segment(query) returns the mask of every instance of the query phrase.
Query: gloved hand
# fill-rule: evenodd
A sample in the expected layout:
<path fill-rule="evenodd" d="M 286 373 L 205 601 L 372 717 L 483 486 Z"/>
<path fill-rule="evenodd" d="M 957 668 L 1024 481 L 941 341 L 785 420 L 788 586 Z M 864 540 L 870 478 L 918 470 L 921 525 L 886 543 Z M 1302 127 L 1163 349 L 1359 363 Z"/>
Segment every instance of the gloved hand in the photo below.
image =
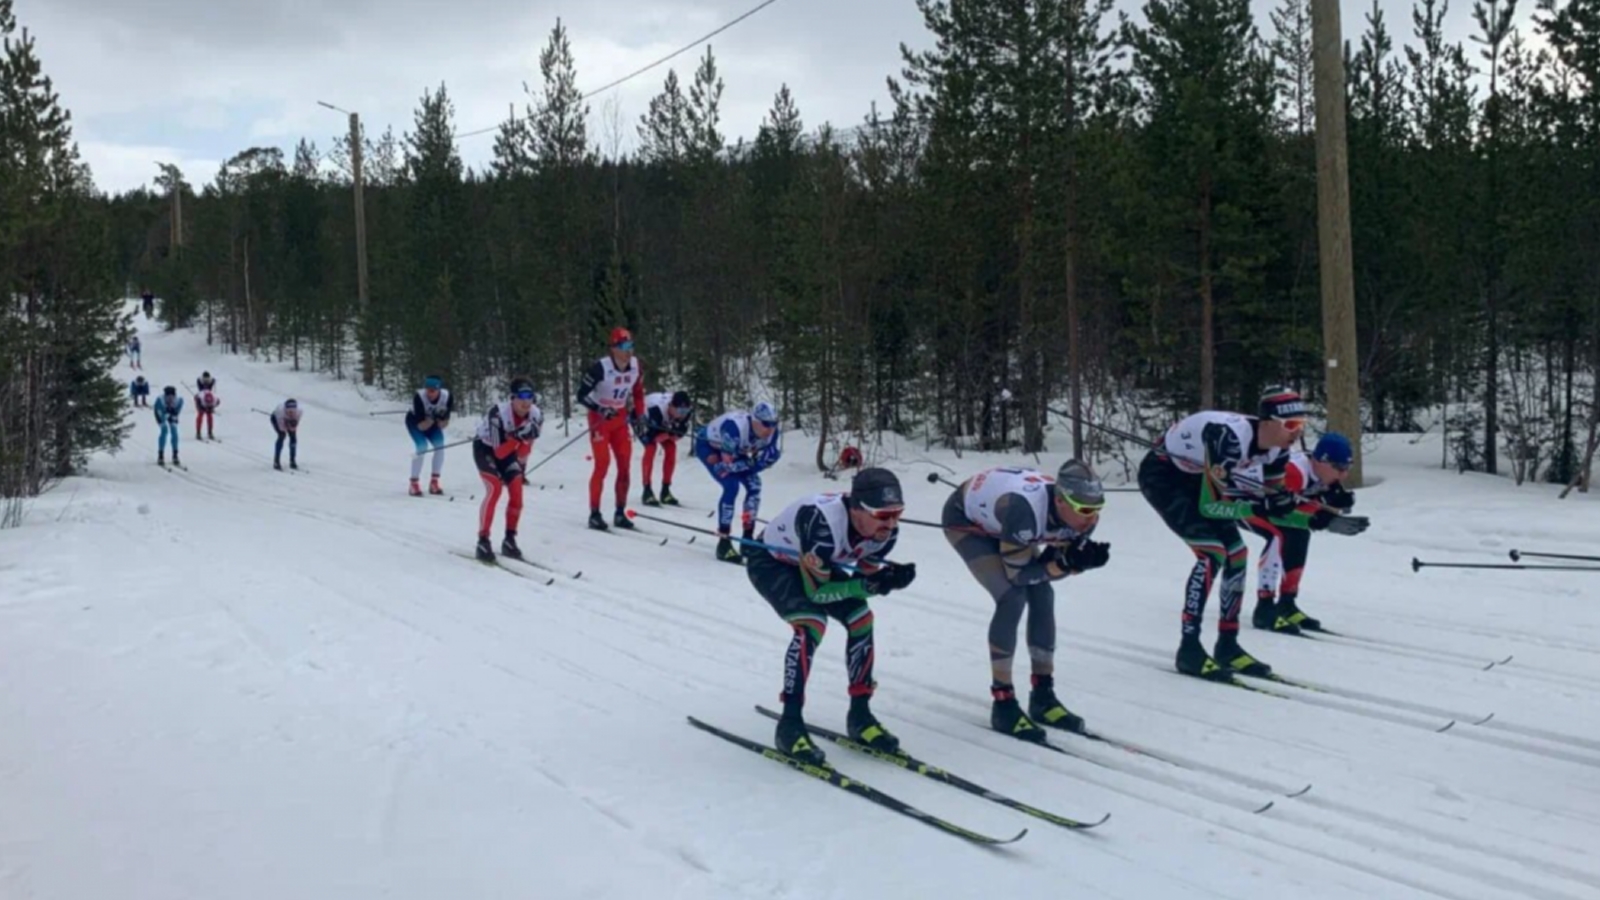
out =
<path fill-rule="evenodd" d="M 1062 563 L 1067 569 L 1082 572 L 1101 567 L 1108 563 L 1110 544 L 1097 542 L 1084 538 L 1075 543 L 1062 554 Z"/>
<path fill-rule="evenodd" d="M 619 411 L 611 407 L 599 407 L 599 415 L 603 421 L 609 421 L 616 418 Z"/>
<path fill-rule="evenodd" d="M 865 577 L 868 593 L 882 595 L 907 587 L 914 581 L 916 574 L 915 563 L 887 564 L 875 572 Z"/>
<path fill-rule="evenodd" d="M 1319 498 L 1326 505 L 1342 510 L 1347 510 L 1353 507 L 1355 500 L 1354 493 L 1340 485 L 1333 485 L 1324 491 Z"/>
<path fill-rule="evenodd" d="M 500 468 L 501 478 L 504 484 L 510 485 L 523 475 L 524 468 L 522 463 L 515 458 L 511 458 L 508 462 L 504 463 Z"/>
<path fill-rule="evenodd" d="M 1351 536 L 1361 534 L 1369 527 L 1370 521 L 1367 517 L 1359 516 L 1337 515 L 1331 517 L 1324 526 L 1330 532 L 1338 535 Z"/>
<path fill-rule="evenodd" d="M 1285 491 L 1279 491 L 1268 495 L 1256 501 L 1252 506 L 1255 515 L 1264 518 L 1273 518 L 1285 515 L 1293 511 L 1300 501 L 1298 495 Z"/>

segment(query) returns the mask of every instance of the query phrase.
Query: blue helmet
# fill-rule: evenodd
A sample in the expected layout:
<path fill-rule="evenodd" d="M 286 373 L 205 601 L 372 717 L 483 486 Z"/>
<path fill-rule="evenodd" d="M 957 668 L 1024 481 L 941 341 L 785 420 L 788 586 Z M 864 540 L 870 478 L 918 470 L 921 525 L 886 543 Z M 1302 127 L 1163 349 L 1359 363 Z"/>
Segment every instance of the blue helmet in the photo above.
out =
<path fill-rule="evenodd" d="M 777 412 L 771 403 L 767 401 L 760 401 L 752 408 L 751 417 L 756 421 L 768 426 L 776 426 L 779 421 Z"/>
<path fill-rule="evenodd" d="M 1353 460 L 1353 449 L 1349 439 L 1337 432 L 1330 432 L 1321 436 L 1312 451 L 1311 458 L 1341 468 L 1349 467 Z"/>

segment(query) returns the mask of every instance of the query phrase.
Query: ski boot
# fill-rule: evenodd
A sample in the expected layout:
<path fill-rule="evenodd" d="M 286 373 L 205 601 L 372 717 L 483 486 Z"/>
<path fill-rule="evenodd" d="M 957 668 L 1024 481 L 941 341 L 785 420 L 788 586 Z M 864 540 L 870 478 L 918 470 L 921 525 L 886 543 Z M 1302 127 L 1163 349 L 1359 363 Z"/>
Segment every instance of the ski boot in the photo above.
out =
<path fill-rule="evenodd" d="M 607 531 L 609 528 L 604 518 L 597 508 L 592 510 L 587 523 L 589 528 L 600 531 Z"/>
<path fill-rule="evenodd" d="M 1224 633 L 1219 635 L 1214 650 L 1215 663 L 1223 669 L 1239 674 L 1262 677 L 1270 676 L 1272 671 L 1270 666 L 1254 658 L 1239 646 L 1236 633 Z"/>
<path fill-rule="evenodd" d="M 297 470 L 298 468 L 297 462 L 292 458 L 288 468 L 292 469 Z"/>
<path fill-rule="evenodd" d="M 516 542 L 516 533 L 513 531 L 507 531 L 504 535 L 500 550 L 501 555 L 514 559 L 521 560 L 525 557 Z"/>
<path fill-rule="evenodd" d="M 636 527 L 626 514 L 624 509 L 620 507 L 615 510 L 613 521 L 613 526 L 619 529 L 626 530 L 635 530 Z"/>
<path fill-rule="evenodd" d="M 790 714 L 786 711 L 777 724 L 775 731 L 775 745 L 778 750 L 792 757 L 813 765 L 821 766 L 826 764 L 826 754 L 816 746 L 799 714 Z"/>
<path fill-rule="evenodd" d="M 176 450 L 173 455 L 172 463 L 174 467 L 181 467 L 181 463 L 178 452 Z"/>
<path fill-rule="evenodd" d="M 433 476 L 430 481 L 428 493 L 432 495 L 443 495 L 444 493 L 439 482 L 438 476 Z"/>
<path fill-rule="evenodd" d="M 1315 632 L 1323 630 L 1320 620 L 1311 617 L 1298 608 L 1295 597 L 1291 594 L 1279 602 L 1277 608 L 1279 620 L 1289 623 L 1294 626 L 1300 631 L 1310 631 Z"/>
<path fill-rule="evenodd" d="M 1300 627 L 1281 614 L 1281 605 L 1270 595 L 1258 595 L 1258 602 L 1252 614 L 1252 624 L 1254 628 L 1297 636 L 1301 631 Z"/>
<path fill-rule="evenodd" d="M 991 685 L 991 691 L 994 701 L 991 713 L 991 727 L 998 732 L 1028 742 L 1043 744 L 1047 742 L 1045 732 L 1034 723 L 1023 711 L 1017 700 L 1012 685 L 997 683 Z"/>
<path fill-rule="evenodd" d="M 1084 719 L 1068 710 L 1055 694 L 1053 690 L 1053 675 L 1034 675 L 1032 681 L 1032 687 L 1028 709 L 1028 716 L 1036 723 L 1063 729 L 1070 732 L 1082 734 L 1086 731 Z"/>
<path fill-rule="evenodd" d="M 721 561 L 738 565 L 743 565 L 743 558 L 738 548 L 728 536 L 724 535 L 719 537 L 716 549 L 716 558 Z"/>
<path fill-rule="evenodd" d="M 870 711 L 865 697 L 852 698 L 851 708 L 847 717 L 847 731 L 851 739 L 873 750 L 887 754 L 896 754 L 900 752 L 898 738 L 884 728 Z"/>
<path fill-rule="evenodd" d="M 279 460 L 275 459 L 273 465 L 274 470 L 281 471 L 283 470 L 283 466 Z"/>
<path fill-rule="evenodd" d="M 165 467 L 166 464 L 164 451 L 158 451 L 158 466 Z"/>
<path fill-rule="evenodd" d="M 643 488 L 641 500 L 642 505 L 653 507 L 658 507 L 662 505 L 661 501 L 657 499 L 650 485 L 646 484 Z"/>
<path fill-rule="evenodd" d="M 659 499 L 662 505 L 675 507 L 680 505 L 678 500 L 672 494 L 670 488 L 670 484 L 664 483 Z"/>
<path fill-rule="evenodd" d="M 417 479 L 410 479 L 408 492 L 411 497 L 419 497 L 423 496 L 419 480 Z"/>
<path fill-rule="evenodd" d="M 492 563 L 496 559 L 490 539 L 488 535 L 480 535 L 475 549 L 475 555 L 478 560 L 485 562 Z"/>
<path fill-rule="evenodd" d="M 1197 636 L 1187 635 L 1182 640 L 1175 659 L 1175 669 L 1182 674 L 1214 681 L 1232 681 L 1231 673 L 1206 653 Z"/>

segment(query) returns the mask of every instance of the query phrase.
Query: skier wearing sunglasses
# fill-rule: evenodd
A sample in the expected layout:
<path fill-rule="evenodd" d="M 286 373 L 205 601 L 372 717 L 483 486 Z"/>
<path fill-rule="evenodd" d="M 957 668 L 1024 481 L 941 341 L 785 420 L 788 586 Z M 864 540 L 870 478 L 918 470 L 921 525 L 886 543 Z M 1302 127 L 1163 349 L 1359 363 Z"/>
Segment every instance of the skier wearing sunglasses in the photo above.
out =
<path fill-rule="evenodd" d="M 528 378 L 519 376 L 511 380 L 508 399 L 492 406 L 478 424 L 473 445 L 474 460 L 485 488 L 485 494 L 480 506 L 476 557 L 486 562 L 494 562 L 495 556 L 490 537 L 495 512 L 502 491 L 508 494 L 501 554 L 515 559 L 522 556 L 516 537 L 523 505 L 524 472 L 535 441 L 539 437 L 543 422 L 543 415 L 537 404 L 537 392 Z"/>
<path fill-rule="evenodd" d="M 771 520 L 758 541 L 744 541 L 743 552 L 749 581 L 793 630 L 784 667 L 783 711 L 775 730 L 775 745 L 782 753 L 819 765 L 825 756 L 809 735 L 801 714 L 813 657 L 832 617 L 848 629 L 845 651 L 851 700 L 846 726 L 852 740 L 887 753 L 896 753 L 899 741 L 874 718 L 869 703 L 875 689 L 873 619 L 868 598 L 908 587 L 916 577 L 915 564 L 893 564 L 886 561 L 898 538 L 898 522 L 905 508 L 900 482 L 891 471 L 876 468 L 859 471 L 846 494 L 818 494 L 794 502 Z"/>
<path fill-rule="evenodd" d="M 1062 465 L 1053 479 L 1033 469 L 997 467 L 978 473 L 953 491 L 941 514 L 945 537 L 996 603 L 988 631 L 992 681 L 991 726 L 1000 733 L 1032 742 L 1046 742 L 1040 724 L 1082 733 L 1085 721 L 1065 707 L 1054 692 L 1054 655 L 1056 635 L 1054 582 L 1106 565 L 1111 545 L 1090 540 L 1106 498 L 1101 482 L 1087 464 L 1072 459 Z M 1028 616 L 1026 638 L 1031 667 L 1031 687 L 1028 710 L 1025 714 L 1015 696 L 1013 664 L 1024 609 Z"/>
<path fill-rule="evenodd" d="M 1183 540 L 1196 559 L 1186 582 L 1181 644 L 1175 658 L 1175 668 L 1183 674 L 1219 681 L 1231 680 L 1233 674 L 1268 675 L 1272 668 L 1247 653 L 1238 643 L 1239 618 L 1248 558 L 1239 523 L 1253 517 L 1272 519 L 1291 513 L 1302 501 L 1283 484 L 1290 446 L 1298 439 L 1306 424 L 1306 404 L 1297 392 L 1281 387 L 1270 389 L 1261 399 L 1256 417 L 1221 410 L 1195 413 L 1173 425 L 1142 460 L 1137 478 L 1141 492 L 1169 528 Z M 1208 655 L 1199 640 L 1205 607 L 1212 585 L 1220 576 L 1219 617 L 1215 656 Z"/>

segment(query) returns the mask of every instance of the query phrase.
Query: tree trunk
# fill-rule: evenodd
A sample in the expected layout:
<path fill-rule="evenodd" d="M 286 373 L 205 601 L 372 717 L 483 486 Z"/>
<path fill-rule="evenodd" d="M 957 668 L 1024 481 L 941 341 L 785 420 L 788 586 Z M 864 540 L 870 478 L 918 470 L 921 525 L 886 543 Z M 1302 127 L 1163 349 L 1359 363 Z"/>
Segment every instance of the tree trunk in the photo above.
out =
<path fill-rule="evenodd" d="M 1199 287 L 1201 306 L 1200 408 L 1211 409 L 1215 407 L 1215 346 L 1214 323 L 1215 313 L 1211 261 L 1211 239 L 1212 187 L 1210 170 L 1202 170 L 1200 185 L 1198 213 Z"/>

